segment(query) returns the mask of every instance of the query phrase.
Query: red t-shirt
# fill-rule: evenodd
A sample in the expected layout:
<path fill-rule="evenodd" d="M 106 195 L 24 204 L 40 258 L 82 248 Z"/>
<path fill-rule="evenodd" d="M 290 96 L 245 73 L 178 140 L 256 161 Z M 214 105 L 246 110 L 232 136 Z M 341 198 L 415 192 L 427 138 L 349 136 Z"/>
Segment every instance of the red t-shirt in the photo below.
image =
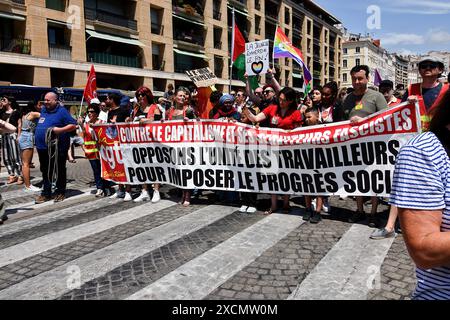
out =
<path fill-rule="evenodd" d="M 291 130 L 301 126 L 303 120 L 300 111 L 295 109 L 289 109 L 286 113 L 284 117 L 281 116 L 278 109 L 279 109 L 277 105 L 270 105 L 262 111 L 266 116 L 266 117 L 270 124 L 270 128 L 277 128 L 287 130 Z"/>

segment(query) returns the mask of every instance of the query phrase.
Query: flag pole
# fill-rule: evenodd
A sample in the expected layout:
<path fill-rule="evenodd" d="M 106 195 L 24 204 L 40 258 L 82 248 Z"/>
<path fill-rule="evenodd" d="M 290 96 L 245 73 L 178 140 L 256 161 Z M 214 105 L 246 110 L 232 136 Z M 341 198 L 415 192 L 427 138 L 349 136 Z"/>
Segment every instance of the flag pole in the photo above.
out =
<path fill-rule="evenodd" d="M 82 110 L 84 101 L 84 94 L 83 94 L 81 102 L 79 114 L 77 120 L 81 117 Z"/>
<path fill-rule="evenodd" d="M 275 43 L 278 26 L 278 22 L 276 25 L 276 26 L 274 38 L 274 42 L 272 50 L 272 75 L 273 73 L 273 72 L 275 68 L 274 59 Z"/>
<path fill-rule="evenodd" d="M 235 14 L 234 7 L 232 7 L 232 32 L 231 51 L 230 60 L 229 85 L 229 93 L 231 93 L 232 83 L 232 76 L 233 58 L 234 51 L 235 35 Z"/>

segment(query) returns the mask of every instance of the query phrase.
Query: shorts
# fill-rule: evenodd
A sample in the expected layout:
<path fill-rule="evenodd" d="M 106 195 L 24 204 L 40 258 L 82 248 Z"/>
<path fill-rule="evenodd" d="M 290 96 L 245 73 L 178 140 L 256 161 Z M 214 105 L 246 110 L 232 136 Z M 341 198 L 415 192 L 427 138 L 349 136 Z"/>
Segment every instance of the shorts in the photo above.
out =
<path fill-rule="evenodd" d="M 34 134 L 28 131 L 22 131 L 18 141 L 20 150 L 34 149 Z"/>
<path fill-rule="evenodd" d="M 70 143 L 74 145 L 75 146 L 80 146 L 84 145 L 84 139 L 79 136 L 75 136 L 70 138 Z"/>

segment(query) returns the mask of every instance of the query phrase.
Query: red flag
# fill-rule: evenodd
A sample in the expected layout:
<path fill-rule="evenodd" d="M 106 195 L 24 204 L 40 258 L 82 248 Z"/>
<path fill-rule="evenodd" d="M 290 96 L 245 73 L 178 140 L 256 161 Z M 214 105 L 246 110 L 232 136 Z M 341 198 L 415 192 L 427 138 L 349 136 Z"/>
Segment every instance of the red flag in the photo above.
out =
<path fill-rule="evenodd" d="M 87 102 L 90 103 L 91 99 L 96 98 L 97 98 L 97 94 L 96 75 L 94 65 L 92 65 L 91 68 L 88 78 L 86 86 L 84 90 L 83 95 Z"/>
<path fill-rule="evenodd" d="M 233 46 L 232 57 L 232 62 L 234 62 L 238 57 L 240 55 L 245 53 L 245 40 L 243 36 L 235 23 L 234 24 L 234 38 L 233 36 L 234 41 L 232 45 Z"/>

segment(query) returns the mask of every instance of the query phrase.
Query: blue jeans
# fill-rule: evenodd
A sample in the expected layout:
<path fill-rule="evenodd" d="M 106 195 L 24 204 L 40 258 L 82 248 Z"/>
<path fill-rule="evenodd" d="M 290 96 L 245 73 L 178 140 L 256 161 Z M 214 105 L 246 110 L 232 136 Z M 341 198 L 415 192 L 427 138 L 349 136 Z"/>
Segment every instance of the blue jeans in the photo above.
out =
<path fill-rule="evenodd" d="M 99 159 L 95 159 L 93 160 L 89 160 L 90 163 L 93 171 L 96 187 L 97 189 L 101 189 L 104 190 L 110 188 L 112 185 L 112 183 L 101 178 L 101 163 Z"/>

